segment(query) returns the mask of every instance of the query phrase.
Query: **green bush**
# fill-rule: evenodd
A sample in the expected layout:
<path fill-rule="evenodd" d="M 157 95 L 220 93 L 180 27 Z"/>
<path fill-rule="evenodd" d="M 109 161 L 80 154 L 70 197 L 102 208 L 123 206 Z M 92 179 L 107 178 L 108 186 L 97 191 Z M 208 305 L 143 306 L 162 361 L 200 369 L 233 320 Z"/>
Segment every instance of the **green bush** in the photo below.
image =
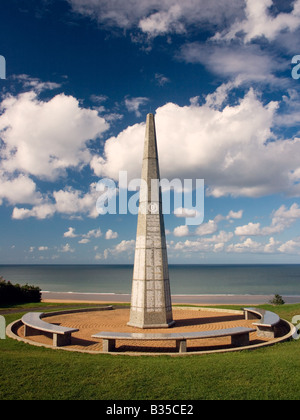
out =
<path fill-rule="evenodd" d="M 39 287 L 31 286 L 27 284 L 22 286 L 18 284 L 13 285 L 10 281 L 7 281 L 0 276 L 0 303 L 5 304 L 14 303 L 41 302 L 41 291 Z"/>
<path fill-rule="evenodd" d="M 283 296 L 281 296 L 277 294 L 275 294 L 274 298 L 272 300 L 271 299 L 269 303 L 273 305 L 281 305 L 285 304 L 285 302 L 282 297 Z"/>

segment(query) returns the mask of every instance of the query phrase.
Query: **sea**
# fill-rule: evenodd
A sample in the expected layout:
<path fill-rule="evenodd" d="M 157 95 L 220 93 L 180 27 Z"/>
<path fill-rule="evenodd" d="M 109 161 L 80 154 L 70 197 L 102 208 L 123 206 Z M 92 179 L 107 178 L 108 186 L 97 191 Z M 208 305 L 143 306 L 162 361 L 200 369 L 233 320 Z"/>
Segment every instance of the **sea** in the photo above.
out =
<path fill-rule="evenodd" d="M 281 265 L 169 265 L 169 272 L 171 291 L 172 295 L 273 295 L 278 294 L 284 296 L 300 296 L 300 265 Z M 0 276 L 14 284 L 39 286 L 42 291 L 51 292 L 121 294 L 130 294 L 133 270 L 133 265 L 0 265 Z"/>

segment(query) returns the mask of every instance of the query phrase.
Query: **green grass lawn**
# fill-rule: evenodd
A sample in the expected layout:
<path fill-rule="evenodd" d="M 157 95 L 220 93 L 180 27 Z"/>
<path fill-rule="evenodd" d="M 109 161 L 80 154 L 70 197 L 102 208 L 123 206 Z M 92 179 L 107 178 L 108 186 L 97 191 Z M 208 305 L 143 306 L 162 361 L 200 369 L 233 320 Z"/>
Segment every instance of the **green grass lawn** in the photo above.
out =
<path fill-rule="evenodd" d="M 12 339 L 0 340 L 0 399 L 55 400 L 94 400 L 227 400 L 300 400 L 300 340 L 295 340 L 256 350 L 239 352 L 181 357 L 161 356 L 119 356 L 95 354 L 94 355 L 35 347 Z M 277 313 L 283 318 L 291 321 L 293 315 L 300 315 L 300 304 L 273 307 L 269 305 L 262 306 Z M 28 306 L 19 308 L 21 312 L 5 315 L 7 324 L 20 317 L 23 313 L 28 311 Z"/>

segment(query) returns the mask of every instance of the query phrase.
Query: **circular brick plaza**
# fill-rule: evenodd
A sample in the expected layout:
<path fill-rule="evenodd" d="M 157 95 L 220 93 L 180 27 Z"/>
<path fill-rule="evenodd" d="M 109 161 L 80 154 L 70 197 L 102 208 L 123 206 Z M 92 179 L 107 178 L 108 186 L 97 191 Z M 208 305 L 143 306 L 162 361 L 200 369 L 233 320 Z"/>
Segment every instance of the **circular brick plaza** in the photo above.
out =
<path fill-rule="evenodd" d="M 129 319 L 130 308 L 117 307 L 112 310 L 91 311 L 66 313 L 62 312 L 46 318 L 47 322 L 53 324 L 71 328 L 76 328 L 80 331 L 72 333 L 71 344 L 60 348 L 65 350 L 95 353 L 102 352 L 102 339 L 92 338 L 93 335 L 102 331 L 124 333 L 142 333 L 146 334 L 157 333 L 181 333 L 217 330 L 238 327 L 253 328 L 253 320 L 246 320 L 243 311 L 236 311 L 207 308 L 173 307 L 173 318 L 175 322 L 175 326 L 171 328 L 149 329 L 144 330 L 126 325 Z M 116 348 L 112 354 L 167 354 L 178 355 L 175 345 L 175 340 L 149 342 L 144 340 L 121 340 L 116 340 Z M 241 348 L 234 347 L 231 343 L 231 336 L 204 339 L 188 340 L 188 349 L 186 354 L 240 350 Z M 277 327 L 276 338 L 259 337 L 256 332 L 250 332 L 248 349 L 272 344 L 276 342 L 285 340 L 289 337 L 291 329 L 289 324 L 282 319 Z M 31 344 L 52 347 L 52 337 L 41 332 L 37 335 L 24 337 L 24 326 L 20 321 L 13 324 L 10 329 L 13 337 Z"/>

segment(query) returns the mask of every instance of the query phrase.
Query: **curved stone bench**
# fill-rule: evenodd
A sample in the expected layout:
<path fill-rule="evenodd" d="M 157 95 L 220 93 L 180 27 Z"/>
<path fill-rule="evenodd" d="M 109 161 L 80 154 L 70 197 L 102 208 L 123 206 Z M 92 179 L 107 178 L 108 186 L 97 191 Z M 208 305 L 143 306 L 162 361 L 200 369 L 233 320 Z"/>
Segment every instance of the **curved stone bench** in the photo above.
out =
<path fill-rule="evenodd" d="M 254 308 L 243 308 L 245 315 L 245 319 L 249 320 L 250 319 L 259 319 L 259 321 L 252 324 L 257 327 L 257 335 L 262 337 L 271 338 L 276 338 L 276 326 L 280 321 L 280 317 L 276 314 L 270 311 L 258 308 Z"/>
<path fill-rule="evenodd" d="M 147 334 L 141 333 L 133 333 L 107 332 L 103 331 L 91 336 L 94 338 L 99 338 L 103 340 L 103 352 L 110 352 L 114 350 L 116 340 L 142 340 L 153 341 L 176 340 L 176 347 L 180 354 L 187 351 L 186 341 L 189 339 L 199 339 L 231 336 L 231 345 L 240 347 L 249 345 L 249 333 L 255 331 L 255 329 L 243 327 L 235 327 L 226 329 L 214 330 L 196 332 L 178 333 L 151 333 Z"/>
<path fill-rule="evenodd" d="M 22 321 L 24 325 L 24 335 L 25 337 L 39 334 L 39 332 L 44 332 L 53 334 L 53 346 L 58 347 L 67 345 L 71 344 L 71 334 L 80 330 L 78 329 L 70 328 L 59 326 L 45 322 L 41 318 L 46 314 L 38 312 L 29 312 L 22 317 Z"/>

